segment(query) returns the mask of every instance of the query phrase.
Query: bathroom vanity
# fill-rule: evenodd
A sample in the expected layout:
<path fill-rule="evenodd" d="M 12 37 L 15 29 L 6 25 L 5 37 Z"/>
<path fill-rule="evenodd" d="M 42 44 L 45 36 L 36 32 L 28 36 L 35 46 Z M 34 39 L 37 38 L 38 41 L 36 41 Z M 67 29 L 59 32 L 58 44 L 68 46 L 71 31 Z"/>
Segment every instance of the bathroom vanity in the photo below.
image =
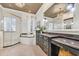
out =
<path fill-rule="evenodd" d="M 79 36 L 78 32 L 43 32 L 43 33 L 38 35 L 37 38 L 38 36 L 38 40 L 36 38 L 37 41 L 36 42 L 38 41 L 38 45 L 39 45 L 44 52 L 49 56 L 70 56 L 74 55 L 72 56 L 77 55 L 75 56 L 79 55 Z"/>

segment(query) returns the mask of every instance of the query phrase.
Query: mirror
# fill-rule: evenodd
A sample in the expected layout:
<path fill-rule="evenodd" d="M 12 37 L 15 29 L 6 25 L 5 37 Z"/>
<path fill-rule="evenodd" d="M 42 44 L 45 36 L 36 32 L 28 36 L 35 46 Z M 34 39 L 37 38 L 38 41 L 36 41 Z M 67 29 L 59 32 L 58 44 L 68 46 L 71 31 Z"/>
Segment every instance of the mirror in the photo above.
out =
<path fill-rule="evenodd" d="M 73 21 L 73 17 L 71 18 L 65 19 L 64 22 L 64 29 L 72 29 Z"/>
<path fill-rule="evenodd" d="M 46 12 L 44 13 L 44 16 L 48 21 L 47 21 L 47 26 L 49 26 L 47 28 L 51 30 L 62 30 L 62 29 L 72 29 L 72 24 L 73 24 L 73 15 L 74 15 L 74 10 L 76 9 L 74 8 L 74 3 L 55 3 L 50 8 L 48 8 L 48 10 L 46 10 Z M 50 25 L 50 21 L 52 25 Z M 64 26 L 63 26 L 64 23 Z M 67 20 L 68 19 L 68 20 Z M 49 25 L 50 25 L 50 26 Z"/>

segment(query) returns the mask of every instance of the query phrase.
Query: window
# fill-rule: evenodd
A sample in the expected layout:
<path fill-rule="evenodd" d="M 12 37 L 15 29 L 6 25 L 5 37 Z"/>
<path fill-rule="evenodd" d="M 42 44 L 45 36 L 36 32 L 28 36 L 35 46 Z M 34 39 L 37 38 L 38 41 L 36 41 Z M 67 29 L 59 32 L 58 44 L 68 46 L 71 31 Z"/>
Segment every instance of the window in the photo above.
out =
<path fill-rule="evenodd" d="M 4 17 L 4 31 L 16 31 L 16 18 L 14 17 Z"/>
<path fill-rule="evenodd" d="M 65 19 L 64 22 L 64 28 L 67 29 L 72 29 L 73 22 L 73 18 L 67 18 L 69 19 Z"/>

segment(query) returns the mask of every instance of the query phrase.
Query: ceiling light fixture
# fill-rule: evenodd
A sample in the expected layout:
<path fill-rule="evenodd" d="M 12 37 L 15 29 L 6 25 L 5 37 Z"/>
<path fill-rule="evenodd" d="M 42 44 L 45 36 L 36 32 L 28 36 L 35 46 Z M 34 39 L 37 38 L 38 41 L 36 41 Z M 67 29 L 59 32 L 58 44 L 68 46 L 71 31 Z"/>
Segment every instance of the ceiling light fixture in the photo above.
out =
<path fill-rule="evenodd" d="M 21 8 L 25 6 L 25 3 L 15 3 L 16 6 Z"/>
<path fill-rule="evenodd" d="M 60 19 L 61 19 L 63 15 L 62 8 L 59 8 L 59 13 L 57 14 L 57 18 Z"/>

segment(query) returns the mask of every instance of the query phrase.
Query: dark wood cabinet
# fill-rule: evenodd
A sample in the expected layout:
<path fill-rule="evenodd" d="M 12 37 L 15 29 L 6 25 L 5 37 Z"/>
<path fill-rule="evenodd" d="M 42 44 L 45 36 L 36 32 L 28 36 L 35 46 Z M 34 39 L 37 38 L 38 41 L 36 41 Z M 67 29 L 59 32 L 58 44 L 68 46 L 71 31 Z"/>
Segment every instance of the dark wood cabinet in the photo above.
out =
<path fill-rule="evenodd" d="M 46 34 L 46 36 L 41 34 L 39 31 L 35 31 L 37 32 L 36 35 L 36 41 L 37 45 L 39 45 L 42 50 L 49 56 L 57 56 L 58 54 L 58 50 L 60 49 L 56 46 L 52 44 L 51 43 L 51 39 L 56 37 L 55 36 L 55 34 L 52 38 L 52 36 L 47 36 Z"/>
<path fill-rule="evenodd" d="M 50 42 L 48 41 L 49 39 L 48 37 L 46 37 L 40 34 L 40 32 L 39 31 L 36 31 L 36 44 L 39 45 L 42 50 L 48 55 L 49 55 L 49 50 L 51 50 L 51 47 L 49 46 Z M 50 48 L 50 49 L 49 49 Z"/>
<path fill-rule="evenodd" d="M 79 43 L 79 35 L 71 35 L 71 34 L 61 34 L 61 33 L 44 33 L 42 34 L 39 31 L 36 31 L 36 43 L 37 43 L 37 45 L 39 45 L 40 47 L 48 56 L 58 56 L 59 55 L 59 56 L 68 56 L 68 55 L 71 56 L 71 55 L 79 55 L 79 48 L 77 47 L 76 46 L 79 46 L 78 42 Z M 70 42 L 74 42 L 75 44 L 73 45 L 73 43 Z M 75 47 L 74 47 L 75 46 Z M 75 47 L 76 47 L 76 48 Z M 63 49 L 62 49 L 63 48 Z"/>
<path fill-rule="evenodd" d="M 39 45 L 39 41 L 40 35 L 40 31 L 36 31 L 36 44 Z"/>
<path fill-rule="evenodd" d="M 43 36 L 43 46 L 44 48 L 43 49 L 46 54 L 49 55 L 48 52 L 49 54 L 49 43 L 51 42 L 48 42 L 48 38 Z"/>
<path fill-rule="evenodd" d="M 39 31 L 36 31 L 36 41 L 37 45 L 39 45 L 42 50 L 49 56 L 51 56 L 51 41 L 50 40 L 51 38 L 40 34 Z"/>

